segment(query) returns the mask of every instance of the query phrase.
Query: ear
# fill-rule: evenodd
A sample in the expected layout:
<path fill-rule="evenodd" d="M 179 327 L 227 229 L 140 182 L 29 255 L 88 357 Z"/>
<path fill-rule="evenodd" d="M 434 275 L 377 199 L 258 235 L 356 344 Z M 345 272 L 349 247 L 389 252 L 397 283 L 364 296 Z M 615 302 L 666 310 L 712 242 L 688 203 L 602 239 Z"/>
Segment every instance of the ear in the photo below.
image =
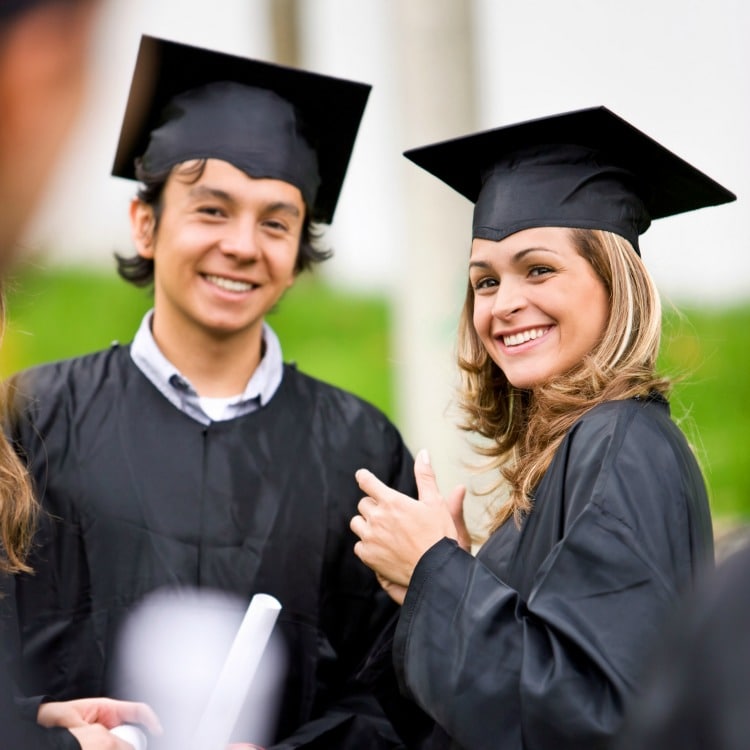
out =
<path fill-rule="evenodd" d="M 131 225 L 131 234 L 137 253 L 142 257 L 150 259 L 154 258 L 155 240 L 155 220 L 153 207 L 145 203 L 136 197 L 131 200 L 129 213 Z"/>

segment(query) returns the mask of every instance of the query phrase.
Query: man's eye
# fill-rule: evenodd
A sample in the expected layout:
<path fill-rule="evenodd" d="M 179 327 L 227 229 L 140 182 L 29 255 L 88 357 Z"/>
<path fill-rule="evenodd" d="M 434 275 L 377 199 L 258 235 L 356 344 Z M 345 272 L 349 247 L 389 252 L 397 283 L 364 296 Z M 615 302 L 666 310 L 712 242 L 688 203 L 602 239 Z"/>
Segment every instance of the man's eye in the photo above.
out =
<path fill-rule="evenodd" d="M 198 208 L 198 212 L 210 216 L 214 216 L 219 217 L 224 216 L 224 212 L 221 208 L 214 206 L 202 206 Z"/>
<path fill-rule="evenodd" d="M 266 227 L 274 231 L 282 232 L 287 230 L 287 225 L 279 221 L 272 220 L 268 220 L 263 223 Z"/>

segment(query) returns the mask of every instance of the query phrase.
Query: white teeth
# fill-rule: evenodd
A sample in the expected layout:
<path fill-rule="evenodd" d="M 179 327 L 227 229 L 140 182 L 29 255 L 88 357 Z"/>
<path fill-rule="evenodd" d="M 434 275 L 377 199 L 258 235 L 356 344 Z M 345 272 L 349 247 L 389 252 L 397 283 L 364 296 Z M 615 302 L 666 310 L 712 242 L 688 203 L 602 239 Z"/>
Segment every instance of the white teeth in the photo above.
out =
<path fill-rule="evenodd" d="M 253 284 L 214 275 L 205 275 L 205 278 L 210 282 L 223 289 L 236 292 L 243 292 L 248 291 L 254 288 Z"/>
<path fill-rule="evenodd" d="M 503 343 L 507 346 L 516 346 L 526 342 L 540 337 L 546 333 L 549 329 L 549 327 L 530 329 L 513 335 L 503 336 Z"/>

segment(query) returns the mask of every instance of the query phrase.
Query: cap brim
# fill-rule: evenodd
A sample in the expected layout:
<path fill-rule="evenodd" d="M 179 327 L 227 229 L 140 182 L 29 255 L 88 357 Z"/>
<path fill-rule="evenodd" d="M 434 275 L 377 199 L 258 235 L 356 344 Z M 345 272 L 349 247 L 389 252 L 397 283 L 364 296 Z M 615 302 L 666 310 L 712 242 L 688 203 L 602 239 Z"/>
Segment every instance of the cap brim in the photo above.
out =
<path fill-rule="evenodd" d="M 473 202 L 477 200 L 482 183 L 482 174 L 488 165 L 520 149 L 543 144 L 564 144 L 581 146 L 600 150 L 612 164 L 626 169 L 635 175 L 644 190 L 643 198 L 652 220 L 700 208 L 729 202 L 737 199 L 733 193 L 606 108 L 596 107 L 523 122 L 404 151 L 406 157 L 450 186 Z"/>

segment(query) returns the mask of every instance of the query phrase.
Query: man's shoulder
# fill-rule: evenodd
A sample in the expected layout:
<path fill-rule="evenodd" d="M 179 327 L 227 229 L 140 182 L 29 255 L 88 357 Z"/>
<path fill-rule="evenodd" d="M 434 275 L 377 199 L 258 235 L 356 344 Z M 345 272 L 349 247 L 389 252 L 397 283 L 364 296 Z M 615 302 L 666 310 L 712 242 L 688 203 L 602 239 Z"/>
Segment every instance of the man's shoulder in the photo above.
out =
<path fill-rule="evenodd" d="M 43 394 L 57 394 L 63 392 L 70 392 L 71 388 L 78 388 L 82 386 L 91 385 L 118 372 L 130 363 L 129 348 L 115 343 L 106 349 L 87 354 L 47 363 L 37 365 L 21 371 L 10 378 L 11 387 L 18 393 L 36 396 Z"/>
<path fill-rule="evenodd" d="M 350 391 L 300 371 L 294 364 L 285 364 L 283 381 L 299 395 L 313 400 L 319 405 L 334 409 L 342 409 L 349 413 L 359 413 L 377 420 L 389 421 L 387 416 L 374 404 Z"/>

